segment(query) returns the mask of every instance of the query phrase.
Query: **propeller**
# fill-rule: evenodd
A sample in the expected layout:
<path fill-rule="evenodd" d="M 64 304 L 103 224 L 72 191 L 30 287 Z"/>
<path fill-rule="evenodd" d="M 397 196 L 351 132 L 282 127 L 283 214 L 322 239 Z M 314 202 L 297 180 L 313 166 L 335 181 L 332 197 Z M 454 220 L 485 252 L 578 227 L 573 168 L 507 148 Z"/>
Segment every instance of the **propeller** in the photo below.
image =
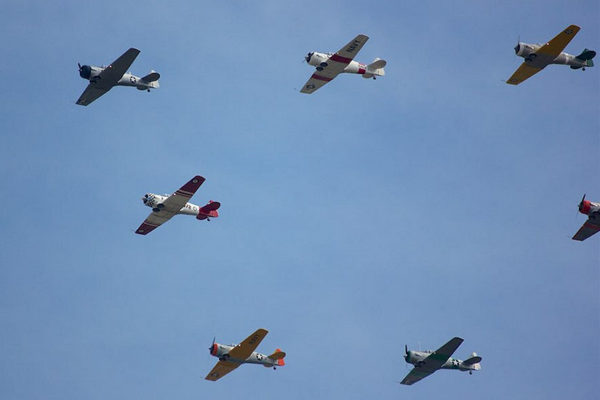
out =
<path fill-rule="evenodd" d="M 209 348 L 209 353 L 212 354 L 212 350 L 213 350 L 216 338 L 217 337 L 213 337 L 213 340 Z"/>
<path fill-rule="evenodd" d="M 79 62 L 77 63 L 79 71 L 81 71 L 82 66 L 81 65 Z"/>
<path fill-rule="evenodd" d="M 581 201 L 580 202 L 578 206 L 578 208 L 580 211 L 583 205 L 585 200 L 586 194 L 584 194 Z"/>
<path fill-rule="evenodd" d="M 519 34 L 517 43 L 518 44 L 514 47 L 515 53 L 517 56 L 520 48 L 520 36 Z"/>
<path fill-rule="evenodd" d="M 305 60 L 308 64 L 311 58 L 314 53 L 313 52 L 309 52 L 305 58 Z"/>

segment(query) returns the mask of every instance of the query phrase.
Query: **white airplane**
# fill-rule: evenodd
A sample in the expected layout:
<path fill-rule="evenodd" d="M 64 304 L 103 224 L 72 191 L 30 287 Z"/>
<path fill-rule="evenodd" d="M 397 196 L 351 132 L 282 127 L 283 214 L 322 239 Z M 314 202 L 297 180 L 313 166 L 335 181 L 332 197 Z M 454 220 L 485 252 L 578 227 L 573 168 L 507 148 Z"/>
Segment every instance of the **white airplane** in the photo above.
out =
<path fill-rule="evenodd" d="M 352 60 L 354 58 L 369 38 L 365 35 L 360 34 L 336 53 L 329 53 L 309 52 L 305 58 L 307 63 L 316 67 L 316 71 L 305 84 L 300 93 L 305 93 L 310 94 L 332 80 L 340 73 L 353 73 L 360 74 L 365 78 L 371 78 L 375 79 L 376 76 L 385 76 L 384 68 L 387 61 L 377 58 L 370 64 L 366 65 Z"/>
<path fill-rule="evenodd" d="M 592 50 L 584 49 L 582 53 L 577 56 L 562 52 L 562 51 L 580 30 L 579 26 L 571 25 L 551 40 L 543 45 L 539 44 L 530 44 L 519 42 L 514 49 L 517 55 L 526 59 L 510 78 L 505 83 L 516 85 L 524 81 L 540 71 L 550 64 L 557 64 L 570 65 L 571 69 L 580 69 L 585 70 L 586 67 L 591 67 L 594 65 L 592 60 L 595 56 L 596 52 Z"/>
<path fill-rule="evenodd" d="M 145 235 L 149 233 L 170 219 L 177 214 L 193 215 L 199 220 L 214 218 L 219 216 L 217 209 L 220 207 L 220 203 L 212 200 L 209 203 L 202 207 L 187 202 L 194 194 L 200 186 L 206 179 L 200 176 L 196 176 L 171 195 L 160 195 L 149 193 L 143 196 L 142 200 L 145 205 L 152 208 L 152 212 L 134 233 Z"/>
<path fill-rule="evenodd" d="M 579 211 L 583 214 L 588 215 L 588 220 L 586 221 L 572 238 L 573 240 L 582 241 L 600 231 L 600 203 L 591 202 L 585 199 L 585 193 L 578 207 Z"/>
<path fill-rule="evenodd" d="M 130 86 L 135 87 L 140 90 L 148 90 L 158 88 L 160 75 L 156 72 L 152 70 L 149 74 L 141 78 L 126 72 L 140 52 L 138 49 L 130 48 L 116 60 L 107 67 L 101 67 L 86 65 L 81 66 L 78 62 L 79 72 L 81 77 L 90 81 L 90 83 L 75 104 L 87 106 L 115 86 Z"/>
<path fill-rule="evenodd" d="M 415 366 L 404 379 L 400 382 L 401 384 L 410 385 L 430 375 L 440 369 L 457 369 L 461 371 L 468 371 L 471 375 L 473 370 L 481 370 L 480 362 L 482 358 L 473 353 L 470 358 L 464 361 L 451 358 L 452 355 L 462 343 L 464 339 L 455 337 L 435 351 L 409 351 L 407 346 L 405 346 L 405 361 Z"/>
<path fill-rule="evenodd" d="M 216 381 L 241 365 L 246 363 L 263 365 L 264 367 L 276 369 L 276 367 L 285 365 L 284 359 L 286 353 L 277 348 L 274 353 L 268 356 L 254 351 L 267 334 L 269 332 L 264 329 L 258 329 L 241 343 L 237 345 L 224 345 L 216 343 L 214 339 L 209 349 L 211 355 L 219 358 L 218 362 L 205 378 L 207 380 Z"/>

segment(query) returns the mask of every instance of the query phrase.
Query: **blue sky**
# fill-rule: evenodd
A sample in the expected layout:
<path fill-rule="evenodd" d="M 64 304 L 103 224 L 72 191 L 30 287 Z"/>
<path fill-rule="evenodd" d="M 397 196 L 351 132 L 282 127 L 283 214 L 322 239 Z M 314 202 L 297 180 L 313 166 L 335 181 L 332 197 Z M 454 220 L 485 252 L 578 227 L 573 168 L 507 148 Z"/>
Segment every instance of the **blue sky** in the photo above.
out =
<path fill-rule="evenodd" d="M 516 88 L 503 83 L 521 63 L 512 50 L 518 39 L 532 43 L 547 41 L 571 23 L 583 28 L 565 50 L 576 55 L 585 47 L 599 50 L 599 2 L 404 2 L 169 2 L 46 2 L 7 1 L 0 16 L 3 84 L 0 119 L 3 202 L 0 230 L 0 397 L 7 399 L 208 398 L 365 399 L 447 396 L 464 398 L 525 399 L 592 398 L 597 394 L 600 357 L 600 237 L 580 243 L 569 239 L 586 219 L 576 209 L 582 194 L 598 202 L 600 79 L 596 67 L 583 72 L 553 65 Z M 345 74 L 309 97 L 298 92 L 313 70 L 301 61 L 308 51 L 335 51 L 360 32 L 371 36 L 356 59 L 368 63 L 378 56 L 387 60 L 386 76 L 375 81 Z M 74 105 L 87 83 L 78 76 L 76 64 L 108 64 L 130 46 L 142 51 L 130 70 L 140 76 L 154 68 L 161 73 L 161 89 L 150 93 L 118 87 L 88 107 Z M 145 238 L 133 233 L 149 212 L 140 199 L 145 192 L 171 193 L 197 173 L 207 178 L 192 202 L 221 201 L 221 217 L 206 223 L 180 215 Z M 216 383 L 203 380 L 215 361 L 206 350 L 214 336 L 223 343 L 238 342 L 260 326 L 271 331 L 258 350 L 268 354 L 278 346 L 287 352 L 286 366 L 276 371 L 246 365 Z M 474 350 L 483 357 L 482 370 L 475 375 L 444 370 L 410 388 L 397 384 L 409 370 L 402 359 L 403 347 L 434 349 L 456 335 L 466 339 L 455 355 L 464 359 Z"/>

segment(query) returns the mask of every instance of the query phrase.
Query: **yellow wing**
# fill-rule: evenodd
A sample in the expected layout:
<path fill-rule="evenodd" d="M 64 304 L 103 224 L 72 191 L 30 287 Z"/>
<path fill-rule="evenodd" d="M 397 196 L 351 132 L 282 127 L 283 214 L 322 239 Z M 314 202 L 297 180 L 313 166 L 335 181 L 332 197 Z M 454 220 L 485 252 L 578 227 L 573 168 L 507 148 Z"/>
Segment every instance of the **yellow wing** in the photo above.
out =
<path fill-rule="evenodd" d="M 536 52 L 536 54 L 543 54 L 551 56 L 554 58 L 558 56 L 579 31 L 581 28 L 575 25 L 571 25 L 568 27 L 539 49 Z"/>
<path fill-rule="evenodd" d="M 521 64 L 521 65 L 505 83 L 516 85 L 524 81 L 537 73 L 543 69 L 534 67 L 525 62 Z"/>
<path fill-rule="evenodd" d="M 215 381 L 219 379 L 227 374 L 241 365 L 242 364 L 230 361 L 219 361 L 215 366 L 209 373 L 205 378 L 206 380 Z"/>
<path fill-rule="evenodd" d="M 242 361 L 246 360 L 252 353 L 268 333 L 268 331 L 264 329 L 258 329 L 252 334 L 248 337 L 242 342 L 229 351 L 229 356 L 234 359 Z"/>

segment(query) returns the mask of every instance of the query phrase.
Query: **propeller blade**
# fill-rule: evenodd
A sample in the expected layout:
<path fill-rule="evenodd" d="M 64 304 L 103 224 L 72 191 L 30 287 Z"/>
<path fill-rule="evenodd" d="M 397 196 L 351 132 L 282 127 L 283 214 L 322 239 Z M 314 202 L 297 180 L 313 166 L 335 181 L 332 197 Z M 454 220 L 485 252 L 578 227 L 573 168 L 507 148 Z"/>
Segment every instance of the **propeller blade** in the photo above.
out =
<path fill-rule="evenodd" d="M 582 198 L 582 199 L 579 204 L 579 209 L 583 204 L 583 203 L 585 200 L 586 194 L 584 194 Z"/>
<path fill-rule="evenodd" d="M 408 348 L 406 344 L 405 345 L 405 355 L 408 355 Z"/>
<path fill-rule="evenodd" d="M 79 70 L 81 70 L 81 64 L 79 62 L 77 63 Z"/>
<path fill-rule="evenodd" d="M 216 338 L 217 337 L 213 337 L 213 340 L 209 348 L 209 352 L 213 353 L 212 352 L 212 350 L 213 350 Z"/>

